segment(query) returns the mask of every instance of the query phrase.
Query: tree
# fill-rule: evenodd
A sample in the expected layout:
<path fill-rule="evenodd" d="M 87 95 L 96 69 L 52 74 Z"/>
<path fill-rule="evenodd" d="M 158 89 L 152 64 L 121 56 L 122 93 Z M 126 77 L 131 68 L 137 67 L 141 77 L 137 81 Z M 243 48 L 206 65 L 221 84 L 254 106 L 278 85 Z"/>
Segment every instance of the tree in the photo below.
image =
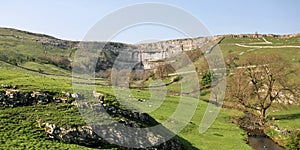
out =
<path fill-rule="evenodd" d="M 202 75 L 201 83 L 203 87 L 207 87 L 210 86 L 210 85 L 212 81 L 212 73 L 211 72 L 207 72 Z"/>
<path fill-rule="evenodd" d="M 245 109 L 249 109 L 256 110 L 260 112 L 260 118 L 266 118 L 266 112 L 271 106 L 275 100 L 284 99 L 289 99 L 296 100 L 295 96 L 297 95 L 297 88 L 296 83 L 289 79 L 292 75 L 293 71 L 287 69 L 289 65 L 277 55 L 248 55 L 245 60 L 241 62 L 240 67 L 237 68 L 235 72 L 233 72 L 229 80 L 229 98 L 242 105 Z"/>
<path fill-rule="evenodd" d="M 228 55 L 225 60 L 225 64 L 228 69 L 233 69 L 231 68 L 237 67 L 236 61 L 240 60 L 239 59 L 239 54 L 232 53 L 228 54 Z"/>
<path fill-rule="evenodd" d="M 161 79 L 167 76 L 169 76 L 167 75 L 175 72 L 176 72 L 172 65 L 170 64 L 161 64 L 163 65 L 159 65 L 156 69 L 155 74 L 156 77 Z"/>
<path fill-rule="evenodd" d="M 258 32 L 256 30 L 255 35 L 255 37 L 258 38 L 259 36 Z"/>

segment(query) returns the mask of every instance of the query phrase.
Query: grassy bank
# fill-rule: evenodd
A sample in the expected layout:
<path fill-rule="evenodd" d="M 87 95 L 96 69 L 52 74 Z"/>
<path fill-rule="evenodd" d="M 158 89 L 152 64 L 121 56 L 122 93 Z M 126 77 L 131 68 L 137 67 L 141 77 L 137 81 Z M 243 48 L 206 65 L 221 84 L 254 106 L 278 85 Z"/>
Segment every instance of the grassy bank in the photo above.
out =
<path fill-rule="evenodd" d="M 275 131 L 274 128 L 268 127 L 266 130 L 266 134 L 268 135 L 276 142 L 280 145 L 285 146 L 290 142 L 288 138 L 294 130 L 300 129 L 300 106 L 290 105 L 275 105 L 270 111 L 269 116 L 268 118 L 271 125 L 279 128 L 282 132 Z"/>

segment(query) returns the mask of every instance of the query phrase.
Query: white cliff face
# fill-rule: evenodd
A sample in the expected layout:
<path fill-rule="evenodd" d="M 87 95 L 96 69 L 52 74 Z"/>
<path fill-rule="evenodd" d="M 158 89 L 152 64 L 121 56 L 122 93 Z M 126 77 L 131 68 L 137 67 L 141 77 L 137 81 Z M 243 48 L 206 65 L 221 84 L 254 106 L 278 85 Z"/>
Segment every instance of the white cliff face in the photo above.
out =
<path fill-rule="evenodd" d="M 144 69 L 150 69 L 160 64 L 155 61 L 164 60 L 168 58 L 172 58 L 172 57 L 181 53 L 185 51 L 188 51 L 203 47 L 205 45 L 214 41 L 214 40 L 219 37 L 215 36 L 213 37 L 203 37 L 186 39 L 182 39 L 163 41 L 156 42 L 152 43 L 134 44 L 112 43 L 113 42 L 103 43 L 95 43 L 95 47 L 100 44 L 105 45 L 102 51 L 109 51 L 117 54 L 117 59 L 113 62 L 118 65 L 115 66 L 122 66 L 119 68 L 131 68 L 137 64 L 137 63 L 142 62 Z M 105 60 L 105 58 L 102 59 Z"/>
<path fill-rule="evenodd" d="M 163 41 L 152 43 L 148 43 L 135 45 L 140 53 L 141 57 L 139 60 L 142 59 L 142 61 L 153 61 L 165 59 L 171 57 L 180 53 L 184 51 L 187 51 L 199 48 L 208 43 L 213 41 L 214 37 L 207 37 L 203 38 L 185 39 L 175 40 Z"/>

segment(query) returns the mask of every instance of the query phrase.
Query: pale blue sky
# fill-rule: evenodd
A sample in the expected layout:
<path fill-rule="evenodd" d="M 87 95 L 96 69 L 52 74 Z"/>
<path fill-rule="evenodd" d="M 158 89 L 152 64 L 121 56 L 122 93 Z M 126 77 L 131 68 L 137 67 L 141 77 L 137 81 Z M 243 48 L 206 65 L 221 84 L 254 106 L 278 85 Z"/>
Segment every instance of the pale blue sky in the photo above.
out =
<path fill-rule="evenodd" d="M 203 1 L 197 0 L 186 1 L 172 0 L 164 0 L 166 1 L 154 0 L 150 1 L 146 0 L 86 0 L 7 0 L 1 1 L 0 18 L 0 27 L 10 27 L 34 32 L 43 33 L 63 39 L 76 40 L 82 40 L 89 29 L 103 17 L 112 12 L 120 8 L 137 3 L 150 2 L 157 2 L 172 5 L 183 9 L 191 14 L 201 21 L 209 30 L 214 35 L 218 34 L 241 33 L 252 33 L 256 32 L 263 33 L 274 33 L 279 34 L 300 32 L 300 0 L 207 0 Z M 181 35 L 172 30 L 155 27 L 144 26 L 123 32 L 114 40 L 119 41 L 133 43 L 151 39 L 164 39 L 181 38 Z"/>

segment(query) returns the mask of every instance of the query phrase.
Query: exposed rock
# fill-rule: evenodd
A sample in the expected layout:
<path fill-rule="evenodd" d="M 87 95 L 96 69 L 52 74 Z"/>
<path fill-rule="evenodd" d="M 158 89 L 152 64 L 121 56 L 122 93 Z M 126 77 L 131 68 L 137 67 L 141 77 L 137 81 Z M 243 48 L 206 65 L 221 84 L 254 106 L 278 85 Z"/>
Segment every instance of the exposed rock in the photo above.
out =
<path fill-rule="evenodd" d="M 144 132 L 140 132 L 139 128 L 143 128 L 147 126 L 153 126 L 158 124 L 155 120 L 145 113 L 133 112 L 129 110 L 125 110 L 114 106 L 104 105 L 104 103 L 97 104 L 85 103 L 80 103 L 79 101 L 78 107 L 83 108 L 92 108 L 96 112 L 101 111 L 105 111 L 111 115 L 118 118 L 122 117 L 124 119 L 120 119 L 119 124 L 114 123 L 107 125 L 101 125 L 101 127 L 98 125 L 77 127 L 75 128 L 65 129 L 53 124 L 45 123 L 42 126 L 51 138 L 60 140 L 67 143 L 72 143 L 86 146 L 91 147 L 102 147 L 106 145 L 112 145 L 104 140 L 107 139 L 111 139 L 116 143 L 120 143 L 123 145 L 128 145 L 132 142 L 137 143 L 142 147 L 149 149 L 183 149 L 182 145 L 178 139 L 174 138 L 168 141 L 161 135 L 153 134 L 150 129 L 144 134 Z M 136 133 L 133 134 L 126 130 L 125 126 L 137 128 Z M 145 138 L 142 139 L 135 136 L 142 134 Z M 97 133 L 101 134 L 101 137 L 93 131 L 98 131 Z M 169 132 L 166 128 L 164 133 Z M 149 144 L 153 147 L 147 148 Z M 115 147 L 120 147 L 116 145 L 113 145 Z M 123 147 L 122 147 L 124 149 L 128 149 Z"/>
<path fill-rule="evenodd" d="M 91 147 L 98 147 L 98 148 L 110 146 L 115 147 L 119 147 L 118 145 L 114 145 L 109 143 L 103 138 L 94 132 L 93 130 L 97 130 L 97 127 L 83 126 L 74 128 L 66 129 L 58 126 L 54 124 L 47 123 L 43 123 L 41 127 L 45 129 L 45 131 L 49 136 L 51 138 L 62 141 L 66 143 L 70 143 L 75 144 Z M 126 131 L 122 131 L 115 129 L 115 125 L 110 125 L 112 126 L 106 128 L 109 130 L 102 130 L 102 136 L 105 136 L 105 139 L 110 138 L 115 140 L 115 142 L 120 142 L 123 144 L 129 143 L 134 141 L 142 146 L 140 147 L 146 146 L 150 146 L 147 144 L 152 144 L 152 147 L 145 147 L 145 149 L 165 149 L 163 150 L 172 149 L 178 150 L 184 148 L 178 139 L 174 138 L 168 141 L 166 141 L 163 137 L 155 135 L 149 131 L 145 136 L 148 138 L 142 139 L 136 138 L 134 134 L 130 139 L 123 139 L 129 135 Z M 121 147 L 124 149 L 129 149 L 127 148 Z M 160 142 L 161 144 L 156 145 Z M 126 134 L 126 136 L 122 135 Z M 107 134 L 112 133 L 114 134 Z"/>
<path fill-rule="evenodd" d="M 12 85 L 2 84 L 1 83 L 1 87 L 7 89 L 11 89 L 13 86 Z"/>
<path fill-rule="evenodd" d="M 279 127 L 275 126 L 270 126 L 270 128 L 275 129 L 273 130 L 282 134 L 287 134 L 291 133 L 291 131 L 287 129 L 280 130 Z"/>
<path fill-rule="evenodd" d="M 28 106 L 38 104 L 45 104 L 53 102 L 61 103 L 72 103 L 73 101 L 71 97 L 73 96 L 78 98 L 82 98 L 83 97 L 76 93 L 70 94 L 70 96 L 66 98 L 52 98 L 54 97 L 50 94 L 41 92 L 23 92 L 18 90 L 10 89 L 5 91 L 0 91 L 0 107 L 11 107 L 24 106 Z"/>
<path fill-rule="evenodd" d="M 112 140 L 116 143 L 120 143 L 123 145 L 128 145 L 133 142 L 138 144 L 142 147 L 146 148 L 147 146 L 152 145 L 152 147 L 146 149 L 183 149 L 183 146 L 177 138 L 172 138 L 171 140 L 167 141 L 163 136 L 156 133 L 154 134 L 149 128 L 145 133 L 138 129 L 140 128 L 144 129 L 147 127 L 158 125 L 159 123 L 155 121 L 152 117 L 145 113 L 135 112 L 130 110 L 126 110 L 117 106 L 106 104 L 104 100 L 99 100 L 101 103 L 93 102 L 76 101 L 76 104 L 79 109 L 84 109 L 88 110 L 88 112 L 92 109 L 96 115 L 99 112 L 104 112 L 104 111 L 114 118 L 118 118 L 118 123 L 114 123 L 104 124 L 100 126 L 99 125 L 85 126 L 67 129 L 59 127 L 56 125 L 44 123 L 44 128 L 51 138 L 57 139 L 67 143 L 72 143 L 86 146 L 91 147 L 102 147 L 106 145 L 110 145 L 111 144 L 103 139 L 108 139 Z M 134 134 L 128 132 L 125 127 L 132 127 L 137 129 Z M 168 129 L 164 128 L 166 130 L 161 133 L 166 133 L 170 132 Z M 147 138 L 138 138 L 137 135 L 140 135 Z M 102 135 L 101 136 L 97 135 L 94 131 Z M 115 147 L 119 147 L 118 145 L 112 145 Z M 128 149 L 123 147 L 122 147 L 124 149 Z"/>
<path fill-rule="evenodd" d="M 84 126 L 75 128 L 65 129 L 55 125 L 55 124 L 44 123 L 41 127 L 45 129 L 46 132 L 49 136 L 51 138 L 63 141 L 63 142 L 76 144 L 93 147 L 99 147 L 97 146 L 108 144 L 102 138 L 92 131 L 92 128 L 88 126 Z"/>

